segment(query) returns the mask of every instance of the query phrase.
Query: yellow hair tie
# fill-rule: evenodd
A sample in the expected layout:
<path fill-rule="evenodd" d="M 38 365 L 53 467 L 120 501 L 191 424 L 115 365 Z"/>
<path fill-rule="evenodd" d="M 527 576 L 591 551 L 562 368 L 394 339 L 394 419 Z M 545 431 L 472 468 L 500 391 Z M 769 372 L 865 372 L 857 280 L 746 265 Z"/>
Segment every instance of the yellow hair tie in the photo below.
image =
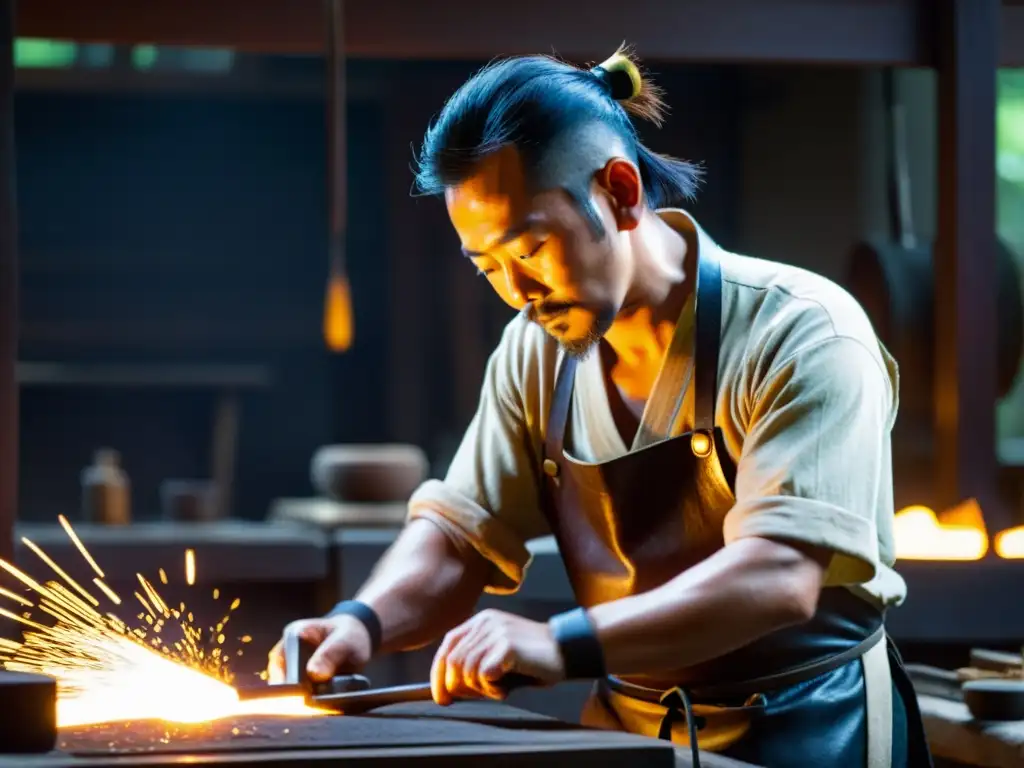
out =
<path fill-rule="evenodd" d="M 607 82 L 611 90 L 612 98 L 618 101 L 627 101 L 637 97 L 642 91 L 643 80 L 639 68 L 629 57 L 620 51 L 616 53 L 594 68 Z"/>

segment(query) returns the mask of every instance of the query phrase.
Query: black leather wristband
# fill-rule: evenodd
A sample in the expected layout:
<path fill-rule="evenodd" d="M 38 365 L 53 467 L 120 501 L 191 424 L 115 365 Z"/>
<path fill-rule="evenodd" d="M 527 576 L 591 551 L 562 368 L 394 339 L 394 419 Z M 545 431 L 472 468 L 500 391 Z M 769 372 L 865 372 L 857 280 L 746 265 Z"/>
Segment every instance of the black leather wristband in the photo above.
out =
<path fill-rule="evenodd" d="M 382 627 L 381 622 L 376 612 L 365 603 L 355 600 L 346 600 L 339 603 L 329 612 L 328 616 L 348 615 L 354 617 L 364 625 L 370 637 L 371 645 L 371 655 L 375 655 L 382 643 Z"/>
<path fill-rule="evenodd" d="M 552 616 L 548 623 L 553 635 L 560 648 L 567 679 L 593 679 L 605 677 L 606 671 L 603 650 L 590 617 L 584 607 Z"/>

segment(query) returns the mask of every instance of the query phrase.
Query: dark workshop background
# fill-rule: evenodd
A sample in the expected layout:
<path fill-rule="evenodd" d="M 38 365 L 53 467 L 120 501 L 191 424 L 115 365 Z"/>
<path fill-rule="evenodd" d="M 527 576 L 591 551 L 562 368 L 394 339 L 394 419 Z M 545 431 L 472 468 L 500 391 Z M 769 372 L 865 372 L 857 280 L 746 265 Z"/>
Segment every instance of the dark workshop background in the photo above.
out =
<path fill-rule="evenodd" d="M 330 443 L 402 441 L 423 445 L 439 475 L 474 410 L 484 363 L 510 313 L 462 261 L 440 201 L 410 197 L 412 151 L 433 112 L 480 63 L 350 62 L 348 263 L 355 311 L 355 344 L 344 356 L 327 352 L 321 331 L 326 277 L 326 166 L 323 62 L 312 58 L 238 55 L 222 50 L 131 48 L 20 40 L 16 122 L 22 294 L 21 361 L 75 364 L 190 365 L 221 372 L 244 365 L 268 372 L 268 386 L 242 389 L 233 515 L 261 519 L 274 498 L 311 495 L 309 460 L 316 447 Z M 646 135 L 652 147 L 705 163 L 708 180 L 693 211 L 706 229 L 726 248 L 802 266 L 844 282 L 854 242 L 887 232 L 882 72 L 839 69 L 666 65 L 651 63 L 674 108 L 666 128 Z M 203 387 L 135 387 L 128 381 L 100 387 L 45 380 L 21 388 L 20 517 L 49 522 L 60 512 L 76 518 L 80 504 L 79 474 L 99 446 L 116 447 L 131 478 L 135 519 L 159 516 L 158 485 L 165 477 L 209 477 L 211 421 L 218 397 L 238 383 L 211 373 Z M 1019 257 L 1024 250 L 1024 71 L 1006 71 L 1000 78 L 999 147 L 999 234 Z M 932 71 L 900 71 L 896 88 L 907 112 L 915 225 L 924 239 L 935 231 L 935 89 Z M 1024 463 L 1024 389 L 1019 384 L 997 407 L 1003 464 Z"/>

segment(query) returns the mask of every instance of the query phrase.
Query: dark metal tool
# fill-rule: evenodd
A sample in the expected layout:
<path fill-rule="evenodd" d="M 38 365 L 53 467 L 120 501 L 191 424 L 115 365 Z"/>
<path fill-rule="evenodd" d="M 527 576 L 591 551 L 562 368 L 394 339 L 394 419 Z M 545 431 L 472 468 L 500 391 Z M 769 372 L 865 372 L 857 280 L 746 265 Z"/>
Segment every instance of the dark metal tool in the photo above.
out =
<path fill-rule="evenodd" d="M 433 701 L 431 686 L 428 682 L 373 689 L 369 687 L 365 689 L 352 688 L 346 691 L 326 692 L 312 696 L 309 701 L 312 705 L 345 714 L 355 714 L 390 705 L 417 702 Z M 506 674 L 497 685 L 507 693 L 519 688 L 539 685 L 539 681 L 516 673 Z M 336 677 L 332 682 L 339 681 L 337 688 L 342 688 L 349 683 Z M 365 677 L 351 676 L 360 680 L 368 682 Z"/>
<path fill-rule="evenodd" d="M 237 687 L 238 699 L 245 700 L 301 695 L 309 699 L 324 695 L 331 695 L 368 689 L 370 684 L 366 677 L 359 675 L 346 675 L 336 676 L 329 681 L 318 683 L 311 680 L 306 670 L 310 659 L 315 651 L 315 646 L 294 632 L 286 632 L 282 641 L 285 660 L 285 677 L 284 682 L 266 685 Z"/>
<path fill-rule="evenodd" d="M 420 683 L 372 689 L 368 678 L 361 675 L 339 675 L 324 683 L 315 683 L 308 676 L 306 669 L 315 647 L 294 633 L 286 633 L 283 641 L 285 661 L 285 678 L 284 683 L 237 688 L 239 698 L 244 700 L 299 695 L 305 696 L 310 705 L 343 713 L 352 714 L 395 704 L 432 701 L 430 683 Z M 517 673 L 510 673 L 501 679 L 499 686 L 507 693 L 519 688 L 540 685 L 540 681 Z"/>

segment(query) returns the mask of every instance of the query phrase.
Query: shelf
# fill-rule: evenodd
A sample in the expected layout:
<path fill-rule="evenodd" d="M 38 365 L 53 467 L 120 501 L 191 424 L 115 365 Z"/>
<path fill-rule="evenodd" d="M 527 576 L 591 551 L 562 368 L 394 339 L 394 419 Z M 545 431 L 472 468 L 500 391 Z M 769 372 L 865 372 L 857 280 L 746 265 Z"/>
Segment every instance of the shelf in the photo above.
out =
<path fill-rule="evenodd" d="M 70 387 L 180 388 L 238 389 L 269 388 L 272 383 L 271 371 L 267 366 L 220 364 L 167 365 L 71 364 L 39 362 L 19 362 L 15 374 L 21 387 L 59 386 Z"/>

